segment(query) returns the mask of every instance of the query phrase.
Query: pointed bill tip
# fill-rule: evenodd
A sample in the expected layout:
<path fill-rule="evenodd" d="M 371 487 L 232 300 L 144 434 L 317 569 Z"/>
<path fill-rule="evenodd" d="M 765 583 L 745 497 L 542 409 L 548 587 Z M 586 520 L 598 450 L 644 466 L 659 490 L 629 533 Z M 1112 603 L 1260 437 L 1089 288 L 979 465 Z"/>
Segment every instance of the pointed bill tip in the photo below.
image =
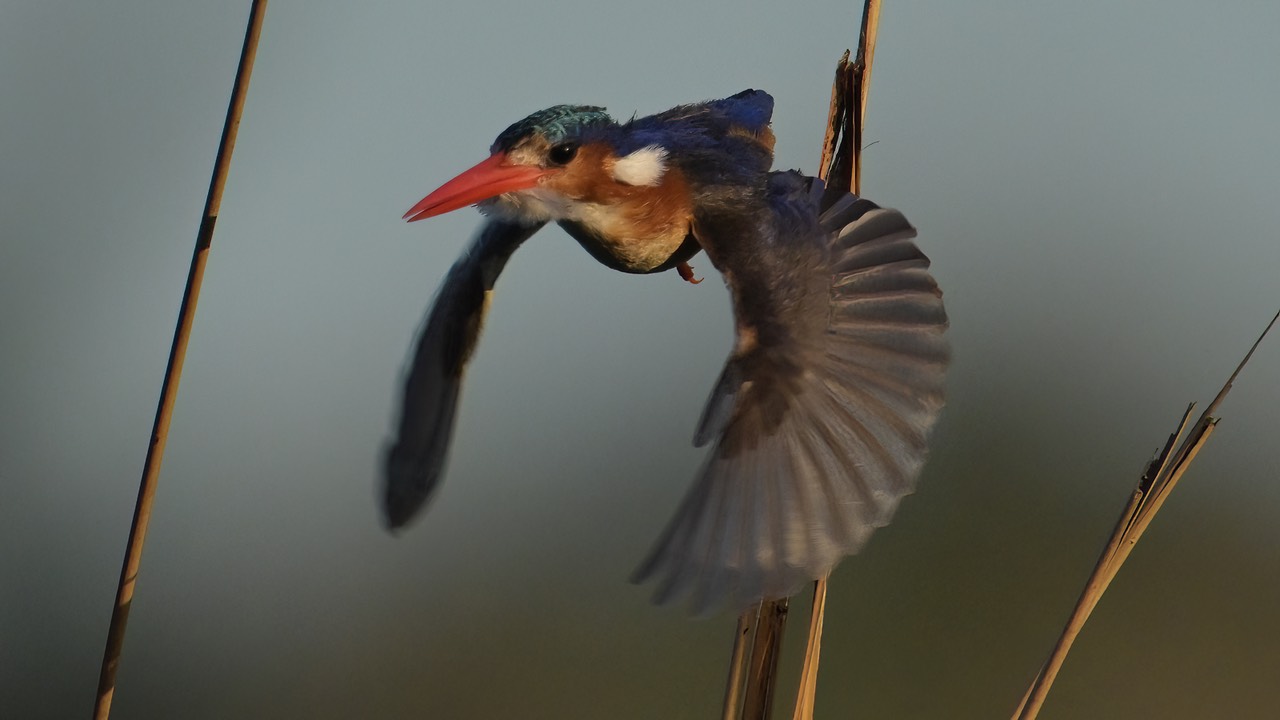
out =
<path fill-rule="evenodd" d="M 402 216 L 403 221 L 413 222 L 442 214 L 486 200 L 508 192 L 530 188 L 551 171 L 537 166 L 506 164 L 507 158 L 506 153 L 498 152 L 452 179 L 421 200 Z"/>

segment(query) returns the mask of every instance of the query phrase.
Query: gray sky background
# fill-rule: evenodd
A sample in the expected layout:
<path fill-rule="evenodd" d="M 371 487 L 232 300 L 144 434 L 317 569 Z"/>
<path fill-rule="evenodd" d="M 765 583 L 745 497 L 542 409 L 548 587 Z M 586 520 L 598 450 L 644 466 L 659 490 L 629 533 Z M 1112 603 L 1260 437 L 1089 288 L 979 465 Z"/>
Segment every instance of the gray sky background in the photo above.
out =
<path fill-rule="evenodd" d="M 439 183 L 484 157 L 495 134 L 530 111 L 561 102 L 603 104 L 619 118 L 759 87 L 776 97 L 777 166 L 815 170 L 835 59 L 856 40 L 857 9 L 847 2 L 271 3 L 208 269 L 131 621 L 115 718 L 716 717 L 734 619 L 691 620 L 625 580 L 673 511 L 701 457 L 689 444 L 696 416 L 730 346 L 729 306 L 721 283 L 620 275 L 600 267 L 559 231 L 544 231 L 511 261 L 468 382 L 447 482 L 427 516 L 397 539 L 381 531 L 374 505 L 375 472 L 408 346 L 439 280 L 479 221 L 471 210 L 408 226 L 400 214 Z M 955 354 L 951 401 L 920 491 L 832 583 L 818 708 L 820 718 L 1005 718 L 1048 650 L 1140 468 L 1191 399 L 1208 402 L 1280 302 L 1279 4 L 1267 2 L 887 2 L 884 7 L 869 114 L 865 194 L 911 217 L 947 295 Z M 158 387 L 247 17 L 248 3 L 0 2 L 0 578 L 0 705 L 6 718 L 87 717 Z M 1280 347 L 1273 337 L 1240 379 L 1218 431 L 1094 616 L 1048 701 L 1053 717 L 1268 717 L 1280 703 L 1280 522 Z M 798 603 L 784 663 L 796 660 L 807 602 Z"/>

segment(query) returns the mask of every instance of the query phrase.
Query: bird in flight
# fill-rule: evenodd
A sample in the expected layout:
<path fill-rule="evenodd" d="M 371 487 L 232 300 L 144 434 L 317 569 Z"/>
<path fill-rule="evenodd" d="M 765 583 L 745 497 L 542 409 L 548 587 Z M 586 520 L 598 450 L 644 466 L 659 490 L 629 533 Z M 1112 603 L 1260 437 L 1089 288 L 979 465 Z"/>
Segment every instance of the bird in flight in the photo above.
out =
<path fill-rule="evenodd" d="M 676 269 L 684 279 L 698 283 L 687 261 L 702 250 L 729 287 L 734 313 L 735 343 L 696 426 L 694 444 L 711 446 L 692 486 L 633 579 L 656 582 L 659 603 L 690 596 L 695 610 L 706 613 L 728 601 L 740 610 L 758 601 L 788 596 L 861 548 L 875 528 L 887 525 L 900 499 L 912 491 L 926 455 L 928 436 L 942 408 L 949 351 L 941 292 L 928 270 L 930 262 L 913 242 L 916 232 L 901 213 L 844 192 L 827 191 L 820 180 L 792 171 L 772 171 L 774 137 L 770 125 L 774 99 L 764 91 L 748 90 L 725 99 L 686 105 L 619 124 L 597 106 L 559 105 L 534 113 L 501 132 L 484 160 L 425 197 L 404 215 L 412 222 L 475 204 L 488 220 L 447 276 L 436 297 L 408 368 L 397 431 L 384 456 L 383 514 L 390 529 L 404 526 L 428 502 L 444 471 L 465 367 L 475 347 L 493 286 L 512 252 L 547 223 L 556 222 L 604 266 L 633 274 Z"/>

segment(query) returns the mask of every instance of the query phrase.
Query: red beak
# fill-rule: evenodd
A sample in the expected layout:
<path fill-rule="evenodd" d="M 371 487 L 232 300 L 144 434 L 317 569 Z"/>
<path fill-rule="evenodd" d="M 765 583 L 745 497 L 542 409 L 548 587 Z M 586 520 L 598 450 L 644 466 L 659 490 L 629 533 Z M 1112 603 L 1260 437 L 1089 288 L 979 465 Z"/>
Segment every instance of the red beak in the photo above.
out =
<path fill-rule="evenodd" d="M 534 166 L 506 165 L 506 153 L 498 152 L 449 181 L 417 203 L 402 218 L 411 222 L 446 213 L 509 192 L 534 187 L 539 179 L 547 174 L 548 170 Z"/>

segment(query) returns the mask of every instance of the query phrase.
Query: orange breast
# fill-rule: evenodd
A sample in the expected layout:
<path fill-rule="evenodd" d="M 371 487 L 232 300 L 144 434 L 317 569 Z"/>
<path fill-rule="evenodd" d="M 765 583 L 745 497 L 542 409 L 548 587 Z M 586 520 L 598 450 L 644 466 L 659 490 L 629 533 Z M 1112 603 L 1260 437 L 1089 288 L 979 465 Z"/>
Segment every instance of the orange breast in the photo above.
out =
<path fill-rule="evenodd" d="M 592 239 L 577 238 L 584 243 L 593 242 L 597 247 L 587 248 L 599 257 L 600 252 L 614 261 L 611 265 L 628 272 L 649 272 L 666 265 L 680 249 L 690 231 L 692 212 L 688 183 L 676 167 L 669 167 L 657 186 L 631 186 L 616 181 L 608 169 L 612 159 L 605 147 L 585 146 L 581 149 L 579 166 L 555 179 L 554 189 L 573 200 L 570 219 L 591 230 Z"/>

